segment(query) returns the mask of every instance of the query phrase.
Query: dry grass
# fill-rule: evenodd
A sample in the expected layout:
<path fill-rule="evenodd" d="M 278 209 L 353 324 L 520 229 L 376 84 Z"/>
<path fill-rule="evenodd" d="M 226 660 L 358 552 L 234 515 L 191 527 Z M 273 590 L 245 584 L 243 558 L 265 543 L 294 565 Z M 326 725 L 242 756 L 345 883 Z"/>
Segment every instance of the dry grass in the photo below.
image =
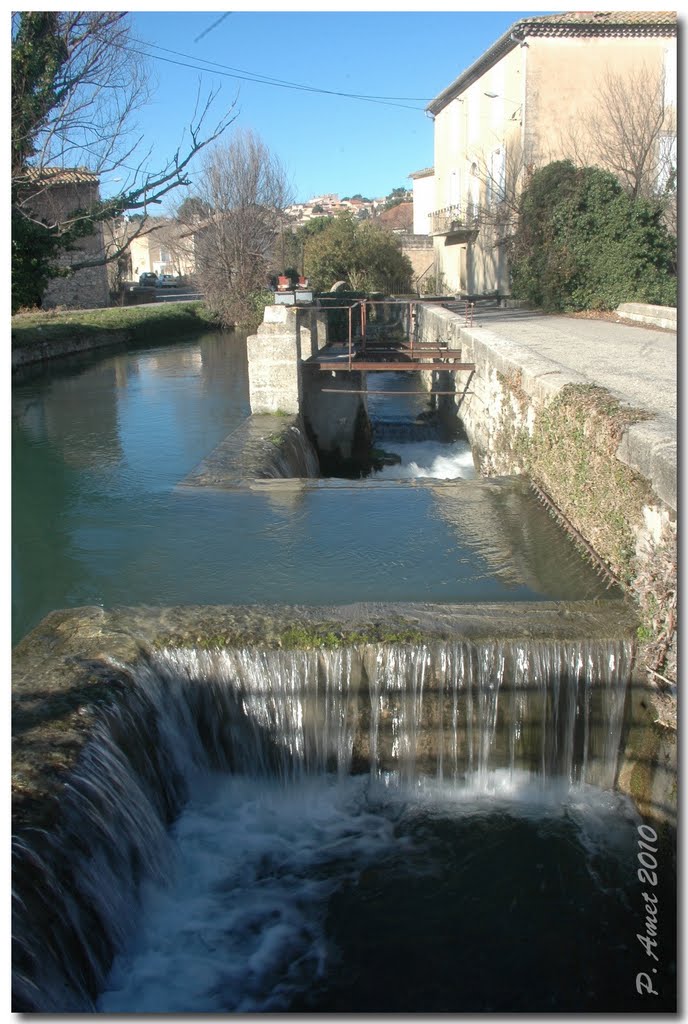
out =
<path fill-rule="evenodd" d="M 657 684 L 675 684 L 677 677 L 677 551 L 675 525 L 666 529 L 662 541 L 654 550 L 651 558 L 646 559 L 633 580 L 632 590 L 639 607 L 643 623 L 639 632 L 642 643 L 642 656 L 645 667 Z"/>

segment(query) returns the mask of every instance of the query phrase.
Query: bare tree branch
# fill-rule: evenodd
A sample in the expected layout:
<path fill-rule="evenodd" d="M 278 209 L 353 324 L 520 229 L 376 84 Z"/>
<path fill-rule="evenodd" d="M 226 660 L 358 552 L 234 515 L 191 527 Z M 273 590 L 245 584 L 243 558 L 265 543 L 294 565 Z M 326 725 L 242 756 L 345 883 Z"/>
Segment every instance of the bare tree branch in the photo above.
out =
<path fill-rule="evenodd" d="M 611 171 L 631 198 L 659 198 L 675 171 L 675 146 L 663 143 L 676 137 L 676 121 L 674 109 L 665 104 L 665 74 L 651 70 L 644 64 L 622 74 L 606 70 L 585 118 L 580 118 L 577 130 L 569 124 L 562 138 L 562 153 L 579 166 L 595 164 Z"/>
<path fill-rule="evenodd" d="M 197 266 L 203 277 L 206 298 L 229 323 L 241 319 L 248 296 L 265 285 L 285 208 L 292 198 L 285 171 L 279 161 L 251 130 L 237 133 L 229 144 L 215 146 L 206 158 L 196 194 L 200 207 L 208 211 L 205 222 L 195 225 Z"/>
<path fill-rule="evenodd" d="M 161 169 L 149 170 L 150 151 L 137 159 L 142 137 L 135 124 L 135 112 L 148 100 L 151 88 L 149 70 L 141 50 L 133 46 L 126 12 L 81 11 L 44 13 L 20 12 L 13 16 L 12 198 L 13 238 L 50 237 L 53 256 L 44 256 L 43 278 L 56 271 L 55 256 L 65 249 L 71 253 L 69 268 L 72 272 L 114 261 L 122 255 L 123 248 L 79 256 L 79 238 L 85 238 L 93 226 L 131 211 L 142 211 L 145 219 L 136 232 L 144 231 L 147 213 L 175 189 L 190 185 L 189 166 L 200 151 L 217 140 L 235 119 L 236 98 L 211 129 L 210 112 L 220 90 L 211 90 L 203 100 L 199 84 L 193 117 L 177 150 Z M 51 197 L 58 169 L 86 171 L 98 177 L 125 168 L 124 183 L 114 196 L 72 209 Z"/>

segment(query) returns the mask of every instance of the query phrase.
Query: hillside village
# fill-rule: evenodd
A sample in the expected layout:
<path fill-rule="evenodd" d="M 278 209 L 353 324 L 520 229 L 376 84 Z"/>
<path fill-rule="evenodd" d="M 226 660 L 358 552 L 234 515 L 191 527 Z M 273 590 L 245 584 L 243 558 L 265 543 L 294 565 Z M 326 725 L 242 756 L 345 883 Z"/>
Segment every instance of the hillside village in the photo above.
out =
<path fill-rule="evenodd" d="M 341 198 L 335 194 L 325 194 L 320 196 L 316 196 L 305 202 L 291 204 L 285 208 L 285 213 L 292 221 L 294 226 L 299 227 L 318 217 L 325 216 L 331 217 L 348 212 L 358 220 L 362 220 L 380 217 L 391 202 L 390 197 L 383 197 L 372 199 L 367 199 L 359 195 Z M 404 205 L 407 211 L 411 209 L 408 204 L 412 201 L 412 192 L 407 190 L 405 200 L 400 198 L 400 203 Z M 402 192 L 398 188 L 395 192 Z"/>

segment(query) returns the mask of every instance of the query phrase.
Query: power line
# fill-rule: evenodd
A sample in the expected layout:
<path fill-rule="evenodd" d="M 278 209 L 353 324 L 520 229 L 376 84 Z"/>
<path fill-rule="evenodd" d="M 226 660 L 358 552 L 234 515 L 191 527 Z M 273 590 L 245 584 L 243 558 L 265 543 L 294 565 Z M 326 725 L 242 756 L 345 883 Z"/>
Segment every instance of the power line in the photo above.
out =
<path fill-rule="evenodd" d="M 140 40 L 140 45 L 149 49 L 140 49 L 120 43 L 114 44 L 125 50 L 178 66 L 187 67 L 193 70 L 211 72 L 222 76 L 274 87 L 353 99 L 419 111 L 424 108 L 411 106 L 407 103 L 399 101 L 406 100 L 425 103 L 430 101 L 423 98 L 405 97 L 385 97 L 332 90 L 277 79 L 199 58 L 195 58 L 183 53 Z M 150 48 L 186 58 L 184 62 L 151 52 Z M 199 60 L 209 67 L 203 67 L 196 63 L 187 63 L 186 61 L 194 62 Z"/>
<path fill-rule="evenodd" d="M 217 19 L 206 29 L 202 32 L 194 39 L 194 43 L 198 43 L 204 36 L 208 34 L 221 24 L 222 21 L 229 16 L 232 12 L 225 12 Z"/>
<path fill-rule="evenodd" d="M 237 68 L 198 57 L 205 64 L 227 70 L 257 77 L 265 84 L 277 84 L 303 90 L 352 98 L 385 101 L 429 102 L 432 98 L 396 96 L 385 96 L 348 93 L 314 87 L 275 78 Z M 191 59 L 189 55 L 152 43 L 145 43 L 147 45 L 164 52 Z"/>

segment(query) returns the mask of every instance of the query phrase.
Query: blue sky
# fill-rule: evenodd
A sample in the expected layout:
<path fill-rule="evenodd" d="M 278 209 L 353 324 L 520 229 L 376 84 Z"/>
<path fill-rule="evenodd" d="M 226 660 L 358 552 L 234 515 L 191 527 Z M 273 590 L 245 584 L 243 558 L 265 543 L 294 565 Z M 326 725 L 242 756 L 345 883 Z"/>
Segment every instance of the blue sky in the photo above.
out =
<path fill-rule="evenodd" d="M 339 12 L 238 10 L 230 13 L 208 9 L 198 12 L 134 11 L 131 16 L 135 35 L 150 53 L 155 86 L 152 102 L 137 115 L 146 147 L 152 147 L 151 168 L 159 167 L 173 154 L 192 115 L 199 84 L 203 92 L 222 86 L 214 107 L 218 115 L 237 98 L 235 127 L 252 128 L 286 167 L 297 201 L 327 192 L 344 196 L 360 193 L 371 198 L 388 194 L 395 187 L 411 185 L 407 175 L 433 163 L 433 128 L 423 108 L 517 20 L 535 12 L 493 11 L 343 11 Z M 227 77 L 248 73 L 335 92 L 394 98 L 387 104 L 280 87 Z"/>

